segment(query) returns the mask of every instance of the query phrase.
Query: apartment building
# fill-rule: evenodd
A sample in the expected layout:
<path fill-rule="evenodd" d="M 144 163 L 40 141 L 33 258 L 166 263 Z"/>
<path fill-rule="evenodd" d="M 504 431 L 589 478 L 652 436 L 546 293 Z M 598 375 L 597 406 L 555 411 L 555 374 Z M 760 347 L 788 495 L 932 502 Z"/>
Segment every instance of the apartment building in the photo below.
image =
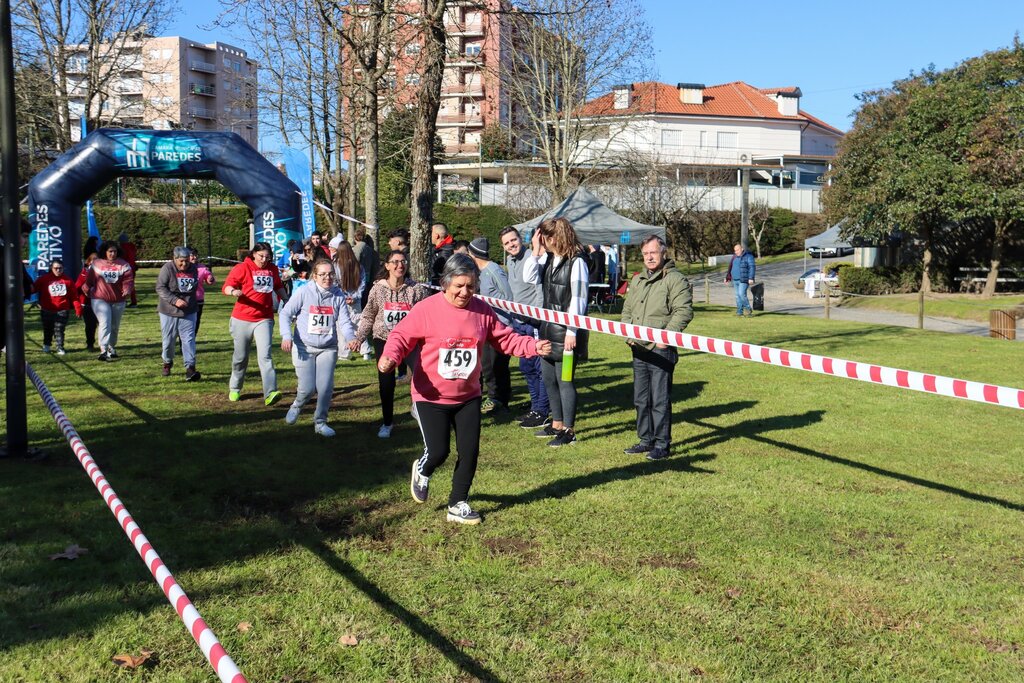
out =
<path fill-rule="evenodd" d="M 159 37 L 141 35 L 133 39 L 119 40 L 115 46 L 101 46 L 94 54 L 109 55 L 98 68 L 102 82 L 99 96 L 93 99 L 89 116 L 90 122 L 131 128 L 215 130 L 235 132 L 255 147 L 258 143 L 257 99 L 258 95 L 257 66 L 242 49 L 220 42 L 205 44 L 179 36 Z M 71 99 L 69 124 L 73 141 L 80 140 L 80 119 L 84 113 L 90 69 L 88 53 L 83 45 L 69 60 L 68 91 Z"/>

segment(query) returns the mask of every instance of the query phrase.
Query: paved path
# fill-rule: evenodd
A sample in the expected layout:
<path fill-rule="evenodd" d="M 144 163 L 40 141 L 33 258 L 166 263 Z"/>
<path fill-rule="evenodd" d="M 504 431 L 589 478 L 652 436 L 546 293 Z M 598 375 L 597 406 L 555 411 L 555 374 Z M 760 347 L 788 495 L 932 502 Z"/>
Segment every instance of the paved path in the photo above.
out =
<path fill-rule="evenodd" d="M 824 302 L 822 298 L 808 299 L 803 291 L 795 287 L 795 282 L 806 269 L 819 266 L 819 260 L 808 258 L 805 267 L 804 259 L 758 266 L 756 279 L 765 284 L 765 311 L 801 315 L 809 317 L 824 318 Z M 835 305 L 835 299 L 830 309 L 830 319 L 915 328 L 917 324 L 917 315 L 871 309 L 847 308 Z M 989 328 L 986 323 L 928 316 L 926 308 L 925 329 L 936 331 L 989 337 Z M 733 306 L 735 301 L 732 286 L 721 281 L 724 275 L 710 276 L 710 299 L 712 304 Z M 697 275 L 693 280 L 695 301 L 704 302 L 704 280 Z M 839 262 L 849 262 L 849 257 L 843 258 L 821 259 L 825 266 Z M 1024 339 L 1024 335 L 1018 334 L 1017 341 Z"/>

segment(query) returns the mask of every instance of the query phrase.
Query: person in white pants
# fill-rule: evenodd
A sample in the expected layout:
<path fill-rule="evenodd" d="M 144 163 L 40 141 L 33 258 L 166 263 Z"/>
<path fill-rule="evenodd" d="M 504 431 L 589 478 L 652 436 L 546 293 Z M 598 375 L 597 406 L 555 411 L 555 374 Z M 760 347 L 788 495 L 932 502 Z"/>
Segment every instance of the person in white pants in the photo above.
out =
<path fill-rule="evenodd" d="M 312 283 L 296 290 L 292 297 L 280 310 L 281 350 L 291 353 L 298 381 L 296 396 L 285 417 L 285 422 L 290 425 L 296 422 L 302 408 L 313 392 L 317 392 L 317 402 L 314 417 L 314 428 L 316 433 L 326 437 L 334 436 L 335 432 L 326 422 L 332 397 L 335 368 L 337 362 L 340 336 L 347 342 L 355 338 L 355 329 L 346 304 L 346 295 L 333 283 L 334 271 L 332 263 L 319 260 L 314 267 Z"/>

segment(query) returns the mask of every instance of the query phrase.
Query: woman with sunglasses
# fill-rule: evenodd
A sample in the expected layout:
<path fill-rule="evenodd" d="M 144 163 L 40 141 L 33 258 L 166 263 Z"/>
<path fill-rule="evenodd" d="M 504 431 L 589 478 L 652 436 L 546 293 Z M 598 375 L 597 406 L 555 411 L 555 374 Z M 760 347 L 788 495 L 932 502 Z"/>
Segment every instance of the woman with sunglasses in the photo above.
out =
<path fill-rule="evenodd" d="M 65 355 L 64 342 L 64 334 L 70 311 L 80 309 L 81 305 L 77 300 L 74 281 L 65 273 L 62 259 L 52 259 L 48 272 L 37 278 L 33 285 L 33 289 L 38 295 L 43 331 L 43 353 L 51 353 L 51 342 L 55 342 L 55 353 L 59 356 Z"/>
<path fill-rule="evenodd" d="M 384 262 L 386 276 L 375 282 L 370 291 L 360 319 L 355 338 L 349 344 L 349 349 L 355 353 L 372 332 L 372 342 L 377 358 L 380 358 L 389 333 L 412 309 L 414 305 L 431 294 L 430 290 L 408 277 L 408 258 L 405 251 L 396 249 L 389 252 Z M 393 427 L 394 398 L 396 382 L 395 369 L 391 368 L 388 372 L 378 372 L 379 391 L 383 416 L 383 422 L 378 432 L 378 438 L 389 438 Z"/>
<path fill-rule="evenodd" d="M 281 350 L 291 353 L 298 381 L 296 396 L 285 417 L 285 422 L 290 425 L 296 422 L 302 407 L 315 390 L 317 395 L 314 423 L 315 434 L 330 438 L 336 433 L 327 423 L 327 415 L 331 402 L 340 336 L 347 341 L 355 337 L 354 325 L 349 315 L 345 294 L 333 283 L 334 271 L 332 264 L 326 260 L 319 260 L 314 266 L 311 284 L 296 289 L 292 297 L 280 310 Z"/>

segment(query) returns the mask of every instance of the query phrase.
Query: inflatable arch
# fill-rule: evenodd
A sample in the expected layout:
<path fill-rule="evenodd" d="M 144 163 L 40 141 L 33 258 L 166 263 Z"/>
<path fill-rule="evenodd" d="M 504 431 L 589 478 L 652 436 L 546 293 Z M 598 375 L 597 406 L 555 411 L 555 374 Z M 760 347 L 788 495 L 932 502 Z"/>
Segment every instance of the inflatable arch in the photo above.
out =
<path fill-rule="evenodd" d="M 88 199 L 119 176 L 201 179 L 215 179 L 237 195 L 253 211 L 257 240 L 273 244 L 276 258 L 285 253 L 289 239 L 302 239 L 300 194 L 297 186 L 236 133 L 220 132 L 97 129 L 38 174 L 29 184 L 29 220 L 32 226 L 29 244 L 30 267 L 41 273 L 48 270 L 51 259 L 62 258 L 69 273 L 77 273 L 81 266 L 81 207 Z"/>

